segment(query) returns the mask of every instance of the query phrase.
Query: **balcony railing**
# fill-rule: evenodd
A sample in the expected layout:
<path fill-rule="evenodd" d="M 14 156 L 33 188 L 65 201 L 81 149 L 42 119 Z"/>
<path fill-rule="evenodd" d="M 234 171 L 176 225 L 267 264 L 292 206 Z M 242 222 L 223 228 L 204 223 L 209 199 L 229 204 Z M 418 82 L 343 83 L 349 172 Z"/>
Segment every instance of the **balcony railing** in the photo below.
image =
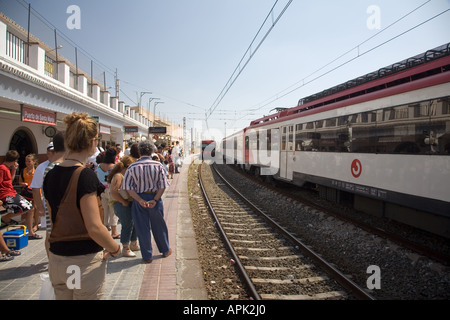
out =
<path fill-rule="evenodd" d="M 26 46 L 24 41 L 13 34 L 9 32 L 7 32 L 7 37 L 6 54 L 10 57 L 22 63 L 26 63 L 25 54 L 26 50 Z"/>
<path fill-rule="evenodd" d="M 45 58 L 45 67 L 44 65 L 45 74 L 50 77 L 55 78 L 56 78 L 55 67 L 55 63 L 53 59 L 46 55 Z"/>
<path fill-rule="evenodd" d="M 62 86 L 66 86 L 111 108 L 127 116 L 133 120 L 145 125 L 147 118 L 134 114 L 126 113 L 125 104 L 116 97 L 111 97 L 107 89 L 107 80 L 117 83 L 117 74 L 102 65 L 76 46 L 55 29 L 49 29 L 44 26 L 37 27 L 32 23 L 33 29 L 39 32 L 40 37 L 30 33 L 7 16 L 0 12 L 0 29 L 7 31 L 0 35 L 0 56 L 8 57 L 6 63 L 14 61 L 24 65 L 25 74 L 34 69 L 32 77 L 44 75 L 60 82 Z M 103 75 L 103 82 L 96 81 L 94 75 Z M 51 36 L 49 44 L 44 43 L 40 38 L 48 38 L 49 33 Z M 22 66 L 14 65 L 13 69 L 22 69 Z M 85 69 L 90 69 L 90 73 L 84 72 Z M 37 14 L 31 11 L 32 16 Z M 55 43 L 51 43 L 54 37 Z M 2 46 L 4 50 L 2 54 L 1 50 Z M 114 79 L 110 80 L 111 74 Z"/>

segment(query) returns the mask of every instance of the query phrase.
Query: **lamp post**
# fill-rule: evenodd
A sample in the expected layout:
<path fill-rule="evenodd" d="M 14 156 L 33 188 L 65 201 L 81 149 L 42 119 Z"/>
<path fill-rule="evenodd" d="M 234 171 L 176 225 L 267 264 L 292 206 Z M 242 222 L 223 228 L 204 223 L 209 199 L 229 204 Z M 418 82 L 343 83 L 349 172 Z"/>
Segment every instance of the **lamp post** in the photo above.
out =
<path fill-rule="evenodd" d="M 46 52 L 47 53 L 49 53 L 63 48 L 63 46 L 62 45 L 58 45 L 57 47 Z"/>
<path fill-rule="evenodd" d="M 149 114 L 151 111 L 151 101 L 155 100 L 159 100 L 161 98 L 149 98 L 148 106 L 149 110 L 148 108 Z M 154 115 L 154 119 L 155 121 L 155 117 Z"/>
<path fill-rule="evenodd" d="M 165 102 L 161 102 L 157 101 L 156 103 L 155 101 L 154 108 L 154 122 L 156 122 L 156 106 L 157 104 L 161 104 Z"/>
<path fill-rule="evenodd" d="M 152 94 L 152 92 L 140 92 L 139 102 L 138 103 L 140 108 L 141 104 L 141 101 L 142 97 L 146 94 Z"/>

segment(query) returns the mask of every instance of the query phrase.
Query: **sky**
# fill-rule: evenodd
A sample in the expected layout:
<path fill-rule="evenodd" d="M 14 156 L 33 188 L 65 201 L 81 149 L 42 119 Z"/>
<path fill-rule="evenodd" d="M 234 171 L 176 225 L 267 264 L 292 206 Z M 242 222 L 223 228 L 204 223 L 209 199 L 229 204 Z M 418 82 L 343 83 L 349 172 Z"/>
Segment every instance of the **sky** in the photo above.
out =
<path fill-rule="evenodd" d="M 0 0 L 0 11 L 23 17 L 24 5 L 28 4 L 50 24 L 95 60 L 95 64 L 107 71 L 109 86 L 116 68 L 120 82 L 120 100 L 135 106 L 142 94 L 141 105 L 147 108 L 150 98 L 158 98 L 150 103 L 151 112 L 157 100 L 156 113 L 177 124 L 182 124 L 185 116 L 188 131 L 192 127 L 215 139 L 248 126 L 251 121 L 268 114 L 276 107 L 295 107 L 300 98 L 313 94 L 449 42 L 450 38 L 450 10 L 427 22 L 422 23 L 450 8 L 450 0 L 344 0 L 292 1 L 289 5 L 289 0 L 84 0 Z M 72 5 L 78 6 L 79 14 L 67 9 Z M 233 73 L 243 58 L 239 76 Z M 272 8 L 273 12 L 267 23 L 262 24 Z M 254 39 L 250 56 L 246 51 Z M 230 78 L 235 82 L 230 86 L 226 85 Z M 224 87 L 229 91 L 221 96 Z M 220 103 L 215 104 L 217 97 L 221 97 Z M 80 25 L 73 28 L 75 21 Z"/>

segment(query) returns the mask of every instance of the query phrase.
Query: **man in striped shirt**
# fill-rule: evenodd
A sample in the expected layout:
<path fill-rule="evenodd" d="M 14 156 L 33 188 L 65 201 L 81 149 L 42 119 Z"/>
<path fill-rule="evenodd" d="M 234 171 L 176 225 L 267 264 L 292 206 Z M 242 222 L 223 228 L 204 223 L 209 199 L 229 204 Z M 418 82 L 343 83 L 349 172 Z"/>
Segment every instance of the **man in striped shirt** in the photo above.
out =
<path fill-rule="evenodd" d="M 151 160 L 151 156 L 156 148 L 150 141 L 143 141 L 139 143 L 140 159 L 129 166 L 124 176 L 121 188 L 127 191 L 134 200 L 132 203 L 132 215 L 138 237 L 143 260 L 148 263 L 152 262 L 152 256 L 151 233 L 152 233 L 160 253 L 165 257 L 169 256 L 172 252 L 169 246 L 168 231 L 164 218 L 163 202 L 161 198 L 165 190 L 169 185 L 163 165 L 159 162 Z"/>

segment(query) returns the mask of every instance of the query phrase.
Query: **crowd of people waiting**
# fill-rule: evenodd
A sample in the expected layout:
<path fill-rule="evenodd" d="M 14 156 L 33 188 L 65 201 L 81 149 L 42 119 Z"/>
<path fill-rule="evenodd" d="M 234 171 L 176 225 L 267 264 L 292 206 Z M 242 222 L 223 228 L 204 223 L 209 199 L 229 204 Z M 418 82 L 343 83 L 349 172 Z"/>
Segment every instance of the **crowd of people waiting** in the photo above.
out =
<path fill-rule="evenodd" d="M 22 191 L 18 193 L 13 183 L 18 165 L 19 153 L 14 150 L 8 151 L 0 168 L 0 204 L 6 209 L 2 216 L 2 226 L 17 224 L 13 217 L 24 216 L 29 239 L 44 239 L 35 232 L 42 226 L 46 231 L 45 245 L 49 261 L 49 273 L 57 299 L 99 299 L 103 295 L 106 270 L 105 259 L 121 255 L 125 257 L 136 257 L 135 251 L 140 251 L 146 264 L 152 262 L 151 232 L 160 252 L 165 258 L 171 254 L 161 197 L 181 164 L 182 151 L 177 143 L 170 146 L 163 144 L 157 147 L 149 140 L 129 144 L 123 153 L 119 145 L 113 146 L 106 145 L 105 150 L 98 146 L 98 134 L 96 122 L 85 113 L 74 113 L 65 117 L 66 132 L 57 132 L 47 149 L 48 160 L 37 166 L 37 156 L 30 153 L 25 159 L 26 166 L 19 175 L 19 181 Z M 74 264 L 82 268 L 82 290 L 67 289 L 67 266 Z M 20 250 L 9 249 L 4 240 L 0 237 L 1 261 L 9 261 L 20 255 Z M 122 246 L 118 246 L 114 239 L 120 239 Z M 121 232 L 116 228 L 119 220 L 121 224 Z"/>

